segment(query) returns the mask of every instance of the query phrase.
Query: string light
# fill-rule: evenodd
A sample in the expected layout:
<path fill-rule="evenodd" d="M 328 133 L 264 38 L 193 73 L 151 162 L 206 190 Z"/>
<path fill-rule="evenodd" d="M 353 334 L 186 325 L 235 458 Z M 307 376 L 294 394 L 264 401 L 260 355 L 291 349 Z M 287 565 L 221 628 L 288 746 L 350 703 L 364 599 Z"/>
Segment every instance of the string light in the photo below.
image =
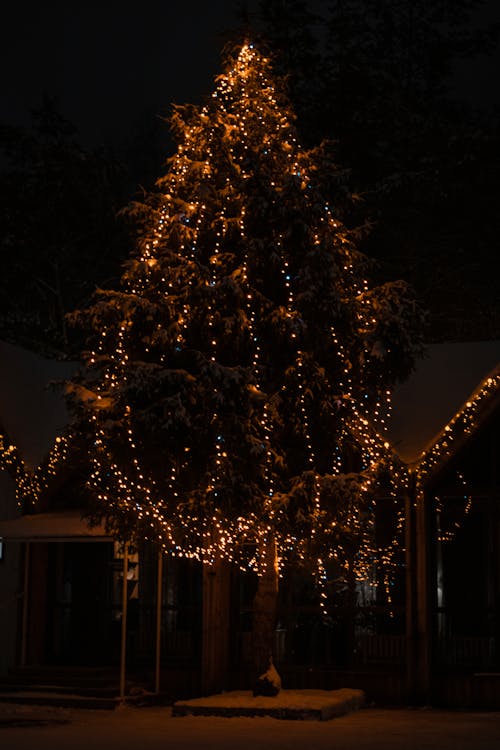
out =
<path fill-rule="evenodd" d="M 390 407 L 390 389 L 370 377 L 374 344 L 369 340 L 377 324 L 377 303 L 348 235 L 328 205 L 318 199 L 308 155 L 297 144 L 292 116 L 270 73 L 270 62 L 247 44 L 220 78 L 209 102 L 185 122 L 181 109 L 173 116 L 182 140 L 161 183 L 155 218 L 126 269 L 121 292 L 106 293 L 91 311 L 97 344 L 87 357 L 88 383 L 94 397 L 83 400 L 87 431 L 93 436 L 88 484 L 105 515 L 131 518 L 141 534 L 156 541 L 170 554 L 210 562 L 220 557 L 262 573 L 259 540 L 275 544 L 280 571 L 287 562 L 315 559 L 323 612 L 327 607 L 328 566 L 332 564 L 362 580 L 372 579 L 377 566 L 382 566 L 387 583 L 401 545 L 403 510 L 399 502 L 409 474 L 395 456 L 384 434 Z M 30 475 L 13 446 L 0 443 L 0 459 L 16 476 L 20 498 L 39 499 L 49 475 L 68 455 L 69 440 L 61 438 L 48 464 Z M 384 547 L 376 542 L 375 531 L 381 474 L 391 478 L 390 498 L 395 507 L 394 536 Z M 440 450 L 422 460 L 426 467 L 438 460 Z M 298 226 L 302 208 L 307 208 L 307 227 Z M 273 364 L 278 358 L 284 363 L 279 373 Z"/>

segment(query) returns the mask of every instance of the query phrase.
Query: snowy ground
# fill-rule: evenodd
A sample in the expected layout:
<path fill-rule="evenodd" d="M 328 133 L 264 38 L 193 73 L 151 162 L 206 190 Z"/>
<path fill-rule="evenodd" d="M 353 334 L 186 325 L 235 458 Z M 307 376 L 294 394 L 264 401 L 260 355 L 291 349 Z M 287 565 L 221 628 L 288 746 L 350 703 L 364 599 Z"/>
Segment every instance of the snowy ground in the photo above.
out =
<path fill-rule="evenodd" d="M 169 708 L 124 708 L 113 711 L 100 711 L 0 705 L 0 750 L 19 750 L 24 747 L 39 750 L 98 750 L 112 748 L 124 750 L 254 750 L 259 746 L 264 750 L 496 750 L 500 745 L 500 713 L 472 713 L 425 710 L 365 708 L 327 722 L 289 721 L 265 718 L 173 717 Z M 32 726 L 12 726 L 5 721 L 17 718 L 19 724 L 31 720 Z"/>

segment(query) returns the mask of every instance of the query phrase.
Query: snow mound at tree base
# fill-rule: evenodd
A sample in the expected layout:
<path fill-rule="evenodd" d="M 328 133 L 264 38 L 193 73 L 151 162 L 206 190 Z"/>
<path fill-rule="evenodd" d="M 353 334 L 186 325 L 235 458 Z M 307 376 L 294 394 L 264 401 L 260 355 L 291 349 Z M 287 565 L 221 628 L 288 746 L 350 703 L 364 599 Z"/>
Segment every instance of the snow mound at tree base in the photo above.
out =
<path fill-rule="evenodd" d="M 361 708 L 365 702 L 365 693 L 356 689 L 344 688 L 336 690 L 281 690 L 276 697 L 258 696 L 254 697 L 250 691 L 233 691 L 175 703 L 173 707 L 173 716 L 222 716 L 226 717 L 245 716 L 257 717 L 266 716 L 280 719 L 317 720 L 328 720 Z"/>

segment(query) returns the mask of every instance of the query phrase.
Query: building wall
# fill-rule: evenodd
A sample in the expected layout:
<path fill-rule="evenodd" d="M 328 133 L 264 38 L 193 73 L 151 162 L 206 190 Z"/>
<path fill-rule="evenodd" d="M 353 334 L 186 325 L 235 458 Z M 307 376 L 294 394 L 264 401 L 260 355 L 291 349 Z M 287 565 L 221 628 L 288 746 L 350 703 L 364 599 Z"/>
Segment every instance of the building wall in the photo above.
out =
<path fill-rule="evenodd" d="M 431 582 L 432 606 L 433 672 L 436 696 L 446 705 L 486 706 L 500 706 L 500 416 L 498 409 L 445 465 L 428 488 L 428 498 L 436 529 L 432 553 L 433 560 Z"/>
<path fill-rule="evenodd" d="M 5 674 L 9 668 L 15 665 L 17 653 L 17 640 L 18 626 L 20 622 L 22 599 L 21 553 L 21 544 L 16 542 L 4 542 L 3 547 L 3 557 L 0 561 L 0 675 Z M 14 494 L 14 485 L 10 476 L 4 471 L 0 471 L 0 519 L 5 520 L 17 517 L 18 511 Z"/>

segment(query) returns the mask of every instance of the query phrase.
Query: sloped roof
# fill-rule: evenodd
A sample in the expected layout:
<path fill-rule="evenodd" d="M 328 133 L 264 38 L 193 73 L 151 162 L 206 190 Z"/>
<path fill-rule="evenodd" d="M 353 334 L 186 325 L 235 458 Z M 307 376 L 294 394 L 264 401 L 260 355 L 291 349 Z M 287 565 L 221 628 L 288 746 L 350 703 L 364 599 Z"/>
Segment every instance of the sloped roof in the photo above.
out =
<path fill-rule="evenodd" d="M 46 359 L 16 346 L 0 341 L 0 430 L 2 426 L 11 441 L 15 444 L 28 467 L 33 470 L 45 459 L 53 445 L 56 437 L 63 431 L 69 420 L 62 389 L 51 386 L 54 382 L 68 378 L 75 372 L 77 365 L 72 362 L 62 362 Z"/>
<path fill-rule="evenodd" d="M 388 440 L 402 459 L 409 464 L 415 463 L 481 382 L 500 362 L 500 341 L 482 341 L 430 345 L 424 358 L 418 362 L 415 370 L 406 382 L 398 386 L 394 391 L 392 416 L 388 426 Z M 5 342 L 0 342 L 0 424 L 17 447 L 27 466 L 33 469 L 41 463 L 50 451 L 58 434 L 63 431 L 68 421 L 68 414 L 61 388 L 50 387 L 53 383 L 70 377 L 77 368 L 77 363 L 49 360 Z"/>
<path fill-rule="evenodd" d="M 429 448 L 440 433 L 465 403 L 478 386 L 500 362 L 500 341 L 481 341 L 430 345 L 424 358 L 418 362 L 415 370 L 406 382 L 397 387 L 393 396 L 393 409 L 388 431 L 388 439 L 400 457 L 408 464 L 416 463 L 423 451 Z"/>
<path fill-rule="evenodd" d="M 15 541 L 40 541 L 65 542 L 88 541 L 110 541 L 111 537 L 107 533 L 104 527 L 100 525 L 90 527 L 79 511 L 61 511 L 63 512 L 41 513 L 26 515 L 10 520 L 0 520 L 0 538 Z"/>

